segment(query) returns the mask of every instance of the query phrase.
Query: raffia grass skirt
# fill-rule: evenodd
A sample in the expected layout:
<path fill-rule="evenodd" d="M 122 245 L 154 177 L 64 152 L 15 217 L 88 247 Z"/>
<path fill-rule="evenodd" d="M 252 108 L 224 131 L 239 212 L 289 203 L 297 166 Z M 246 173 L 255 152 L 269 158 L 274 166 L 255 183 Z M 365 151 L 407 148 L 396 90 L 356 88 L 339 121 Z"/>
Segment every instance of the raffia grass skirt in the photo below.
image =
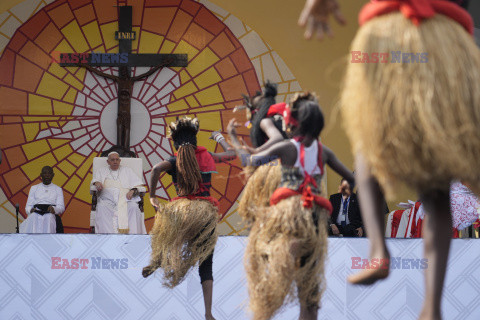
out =
<path fill-rule="evenodd" d="M 293 302 L 297 297 L 303 307 L 318 306 L 322 294 L 325 288 L 324 267 L 325 258 L 327 253 L 327 211 L 318 207 L 307 209 L 302 206 L 301 196 L 295 196 L 281 201 L 276 205 L 259 211 L 250 233 L 245 255 L 245 264 L 250 302 L 249 305 L 255 320 L 270 319 L 279 311 L 284 303 Z M 318 230 L 313 218 L 314 214 L 318 216 Z"/>
<path fill-rule="evenodd" d="M 280 166 L 278 161 L 271 163 L 260 166 L 252 173 L 252 167 L 245 167 L 244 172 L 249 179 L 244 189 L 244 191 L 239 203 L 238 213 L 247 227 L 251 227 L 260 208 L 269 206 L 270 198 L 273 193 L 279 186 L 281 179 L 281 164 Z"/>
<path fill-rule="evenodd" d="M 209 202 L 204 200 L 196 200 L 180 199 L 168 203 L 162 207 L 157 212 L 155 218 L 155 222 L 151 232 L 151 238 L 152 252 L 150 265 L 144 268 L 143 273 L 144 277 L 149 275 L 159 268 L 163 268 L 164 273 L 163 285 L 169 288 L 173 288 L 182 282 L 189 270 L 198 263 L 200 264 L 213 252 L 218 236 L 216 229 L 218 218 L 218 211 L 216 207 Z"/>
<path fill-rule="evenodd" d="M 369 54 L 386 52 L 390 54 L 388 63 L 348 63 L 341 104 L 345 128 L 352 144 L 354 154 L 362 154 L 390 200 L 395 196 L 395 190 L 402 189 L 406 185 L 419 191 L 438 189 L 448 190 L 451 180 L 460 180 L 470 184 L 477 195 L 480 190 L 480 52 L 473 39 L 459 24 L 439 14 L 416 27 L 400 13 L 393 13 L 373 19 L 360 28 L 352 44 L 351 50 Z M 428 61 L 424 63 L 392 63 L 392 51 L 404 53 L 427 53 Z"/>

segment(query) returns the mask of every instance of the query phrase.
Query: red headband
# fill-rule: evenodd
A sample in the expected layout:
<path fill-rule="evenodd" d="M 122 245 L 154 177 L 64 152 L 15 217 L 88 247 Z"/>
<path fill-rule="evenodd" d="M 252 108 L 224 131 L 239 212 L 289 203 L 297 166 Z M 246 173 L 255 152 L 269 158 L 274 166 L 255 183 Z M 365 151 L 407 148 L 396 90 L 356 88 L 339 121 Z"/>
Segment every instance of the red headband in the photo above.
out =
<path fill-rule="evenodd" d="M 291 116 L 291 109 L 289 105 L 284 102 L 281 102 L 270 106 L 267 116 L 272 116 L 276 114 L 282 115 L 284 119 L 286 125 L 298 126 L 298 121 Z"/>
<path fill-rule="evenodd" d="M 441 0 L 371 0 L 371 2 L 365 5 L 362 9 L 359 15 L 359 24 L 362 25 L 368 21 L 378 16 L 396 11 L 400 11 L 404 16 L 412 21 L 417 26 L 425 19 L 431 18 L 433 16 L 437 13 L 444 15 L 454 20 L 465 28 L 466 31 L 473 35 L 473 21 L 469 13 L 458 5 L 449 1 Z"/>

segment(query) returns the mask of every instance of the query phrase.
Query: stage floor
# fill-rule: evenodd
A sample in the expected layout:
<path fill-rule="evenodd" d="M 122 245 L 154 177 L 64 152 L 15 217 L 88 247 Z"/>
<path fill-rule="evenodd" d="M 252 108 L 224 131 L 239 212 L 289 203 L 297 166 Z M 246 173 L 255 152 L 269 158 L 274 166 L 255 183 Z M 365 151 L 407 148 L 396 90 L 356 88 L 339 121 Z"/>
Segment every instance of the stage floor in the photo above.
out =
<path fill-rule="evenodd" d="M 166 319 L 203 319 L 204 310 L 202 292 L 197 269 L 193 270 L 182 284 L 172 291 L 161 287 L 161 273 L 157 272 L 146 280 L 141 275 L 141 270 L 148 263 L 150 252 L 149 236 L 69 234 L 44 235 L 0 234 L 0 319 L 89 319 Z M 352 239 L 330 238 L 326 271 L 327 287 L 323 297 L 318 319 L 415 319 L 421 308 L 424 288 L 423 269 L 430 267 L 428 261 L 422 260 L 422 239 L 391 239 L 387 241 L 392 257 L 393 269 L 389 278 L 371 287 L 350 286 L 345 281 L 347 275 L 356 272 L 355 268 L 366 266 L 368 243 L 366 239 Z M 443 319 L 480 319 L 480 240 L 471 239 L 467 240 L 455 239 L 452 243 L 449 266 L 443 298 Z M 215 250 L 214 263 L 214 316 L 219 320 L 250 319 L 247 306 L 247 294 L 243 263 L 243 254 L 247 237 L 220 237 Z M 298 305 L 289 305 L 275 319 L 298 319 Z"/>

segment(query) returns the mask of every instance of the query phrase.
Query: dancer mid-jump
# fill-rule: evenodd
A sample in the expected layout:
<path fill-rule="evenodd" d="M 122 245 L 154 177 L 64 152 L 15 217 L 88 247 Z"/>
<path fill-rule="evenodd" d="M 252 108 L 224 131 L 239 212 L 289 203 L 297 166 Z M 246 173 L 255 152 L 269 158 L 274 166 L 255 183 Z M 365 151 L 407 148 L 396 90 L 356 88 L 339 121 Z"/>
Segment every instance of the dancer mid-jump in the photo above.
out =
<path fill-rule="evenodd" d="M 212 270 L 213 252 L 218 236 L 216 230 L 218 218 L 218 201 L 210 195 L 211 179 L 211 174 L 215 172 L 215 163 L 235 159 L 235 151 L 227 151 L 223 153 L 210 153 L 203 147 L 197 145 L 197 133 L 199 129 L 198 119 L 182 118 L 170 124 L 171 135 L 177 154 L 166 161 L 161 162 L 153 167 L 150 182 L 150 202 L 157 210 L 154 226 L 151 232 L 152 252 L 150 264 L 144 268 L 142 273 L 144 277 L 149 277 L 157 268 L 162 268 L 164 272 L 164 285 L 172 289 L 182 282 L 188 271 L 198 262 L 205 304 L 205 316 L 207 320 L 212 320 L 212 301 L 213 279 Z M 171 175 L 178 197 L 166 204 L 161 204 L 155 196 L 156 188 L 161 172 L 166 172 Z M 212 132 L 212 139 L 216 140 L 225 150 L 230 146 L 219 132 Z"/>

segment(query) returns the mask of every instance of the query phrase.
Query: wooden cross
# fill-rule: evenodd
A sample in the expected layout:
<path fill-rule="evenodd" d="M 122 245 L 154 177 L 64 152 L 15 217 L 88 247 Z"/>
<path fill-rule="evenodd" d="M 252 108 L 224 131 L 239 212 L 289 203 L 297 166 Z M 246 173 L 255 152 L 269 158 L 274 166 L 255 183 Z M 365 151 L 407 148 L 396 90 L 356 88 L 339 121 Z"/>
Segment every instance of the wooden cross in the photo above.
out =
<path fill-rule="evenodd" d="M 121 6 L 119 9 L 119 31 L 115 33 L 115 37 L 119 42 L 119 54 L 114 54 L 84 53 L 80 54 L 76 53 L 70 54 L 64 53 L 60 54 L 60 64 L 62 67 L 73 66 L 80 66 L 99 76 L 109 79 L 117 83 L 118 87 L 117 145 L 123 149 L 128 150 L 130 146 L 131 101 L 131 97 L 134 83 L 151 75 L 163 67 L 185 67 L 189 64 L 187 54 L 131 54 L 132 42 L 135 38 L 135 33 L 132 29 L 132 6 Z M 119 72 L 118 76 L 107 74 L 94 68 L 94 66 L 114 66 L 119 67 Z M 131 78 L 131 67 L 135 66 L 152 67 L 152 69 L 147 72 Z"/>

